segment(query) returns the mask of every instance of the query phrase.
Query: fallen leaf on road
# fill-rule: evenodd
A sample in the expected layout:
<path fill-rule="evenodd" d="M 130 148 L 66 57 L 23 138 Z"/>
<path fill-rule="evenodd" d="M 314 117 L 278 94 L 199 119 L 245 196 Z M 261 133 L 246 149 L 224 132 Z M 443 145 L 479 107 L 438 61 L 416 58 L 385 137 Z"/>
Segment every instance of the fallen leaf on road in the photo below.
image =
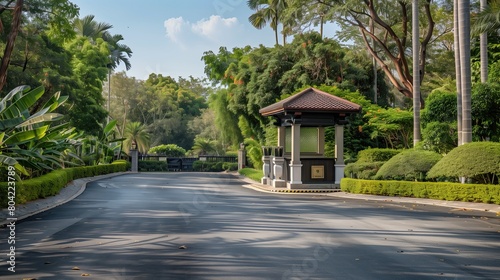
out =
<path fill-rule="evenodd" d="M 73 267 L 72 270 L 80 270 L 80 268 L 78 267 Z"/>
<path fill-rule="evenodd" d="M 84 277 L 90 276 L 91 275 L 87 273 L 83 273 L 83 274 L 80 275 Z"/>
<path fill-rule="evenodd" d="M 183 245 L 178 248 L 180 249 L 187 249 L 187 246 Z"/>

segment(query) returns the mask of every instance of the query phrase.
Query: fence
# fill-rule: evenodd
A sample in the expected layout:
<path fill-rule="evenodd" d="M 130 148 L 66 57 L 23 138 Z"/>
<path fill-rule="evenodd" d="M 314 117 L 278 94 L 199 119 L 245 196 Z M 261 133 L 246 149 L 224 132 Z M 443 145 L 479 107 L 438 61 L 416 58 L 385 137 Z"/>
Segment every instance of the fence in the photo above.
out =
<path fill-rule="evenodd" d="M 193 164 L 195 161 L 218 162 L 224 162 L 237 163 L 237 156 L 210 156 L 188 157 L 170 157 L 158 155 L 139 155 L 139 161 L 152 161 L 165 162 L 165 165 L 161 164 L 163 168 L 160 170 L 171 171 L 193 171 Z M 140 167 L 145 165 L 139 162 Z M 154 167 L 154 169 L 159 169 L 156 167 Z M 156 163 L 155 166 L 158 166 Z"/>

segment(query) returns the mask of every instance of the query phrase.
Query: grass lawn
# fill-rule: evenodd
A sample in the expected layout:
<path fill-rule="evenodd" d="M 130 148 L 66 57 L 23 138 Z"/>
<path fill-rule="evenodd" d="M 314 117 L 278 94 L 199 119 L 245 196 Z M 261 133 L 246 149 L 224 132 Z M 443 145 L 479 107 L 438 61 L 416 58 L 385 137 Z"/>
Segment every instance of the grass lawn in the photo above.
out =
<path fill-rule="evenodd" d="M 238 171 L 239 173 L 240 174 L 257 182 L 261 182 L 260 181 L 263 176 L 263 171 L 250 168 L 243 168 Z"/>

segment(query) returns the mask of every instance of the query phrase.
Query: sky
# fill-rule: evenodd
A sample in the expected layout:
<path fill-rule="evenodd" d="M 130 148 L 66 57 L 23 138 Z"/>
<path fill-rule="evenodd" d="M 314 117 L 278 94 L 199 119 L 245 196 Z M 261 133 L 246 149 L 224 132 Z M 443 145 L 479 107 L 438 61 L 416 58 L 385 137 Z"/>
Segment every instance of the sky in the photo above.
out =
<path fill-rule="evenodd" d="M 224 46 L 230 50 L 235 47 L 243 47 L 247 45 L 257 48 L 260 44 L 270 47 L 274 45 L 274 31 L 269 27 L 259 30 L 255 28 L 249 23 L 248 18 L 253 12 L 246 5 L 246 0 L 123 0 L 69 0 L 80 7 L 80 18 L 89 15 L 94 15 L 97 22 L 103 22 L 113 25 L 110 34 L 120 34 L 125 38 L 121 42 L 130 47 L 133 52 L 131 59 L 132 68 L 127 72 L 127 76 L 143 80 L 147 79 L 150 73 L 168 75 L 174 78 L 192 76 L 196 78 L 205 78 L 203 61 L 200 59 L 205 51 L 218 52 L 219 47 Z M 118 67 L 116 71 L 125 71 L 123 65 Z M 332 37 L 328 35 L 328 26 L 325 30 L 325 36 Z"/>

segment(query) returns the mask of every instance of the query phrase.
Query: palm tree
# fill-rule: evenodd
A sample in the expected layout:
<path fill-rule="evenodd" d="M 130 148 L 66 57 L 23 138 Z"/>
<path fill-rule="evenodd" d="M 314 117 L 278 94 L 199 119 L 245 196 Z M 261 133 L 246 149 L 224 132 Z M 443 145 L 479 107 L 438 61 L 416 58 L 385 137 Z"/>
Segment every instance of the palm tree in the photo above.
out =
<path fill-rule="evenodd" d="M 472 142 L 472 132 L 471 109 L 471 83 L 470 50 L 470 0 L 458 0 L 458 20 L 460 61 L 461 82 L 462 104 L 462 144 Z"/>
<path fill-rule="evenodd" d="M 481 12 L 474 17 L 474 23 L 471 29 L 474 34 L 488 33 L 498 31 L 500 28 L 500 0 L 491 0 L 487 6 L 483 3 L 481 3 Z M 482 2 L 485 0 L 480 0 Z"/>
<path fill-rule="evenodd" d="M 287 6 L 285 0 L 248 0 L 247 5 L 251 9 L 257 12 L 248 18 L 251 24 L 258 29 L 262 29 L 268 22 L 275 33 L 275 37 L 276 45 L 280 44 L 279 43 L 278 38 L 278 25 L 282 18 L 282 13 Z M 283 36 L 286 36 L 286 32 L 284 32 Z"/>
<path fill-rule="evenodd" d="M 489 6 L 486 0 L 480 0 L 480 12 L 474 17 L 474 21 L 471 30 L 474 35 L 480 35 L 481 78 L 481 82 L 486 82 L 488 75 L 488 67 L 487 44 L 487 37 L 488 33 L 498 32 L 500 29 L 500 0 L 491 0 Z"/>
<path fill-rule="evenodd" d="M 421 139 L 420 132 L 420 108 L 421 104 L 420 99 L 420 61 L 419 48 L 420 44 L 419 25 L 419 13 L 418 0 L 412 0 L 412 46 L 413 60 L 413 100 L 414 122 L 414 130 L 413 134 L 414 142 L 414 147 L 416 147 L 418 143 Z"/>
<path fill-rule="evenodd" d="M 114 27 L 110 24 L 98 22 L 94 20 L 95 15 L 88 15 L 81 19 L 79 18 L 74 20 L 73 24 L 76 34 L 79 36 L 87 37 L 94 41 L 99 38 L 103 38 L 110 36 L 108 30 Z"/>
<path fill-rule="evenodd" d="M 145 154 L 149 150 L 150 142 L 150 136 L 146 129 L 146 126 L 145 126 L 139 122 L 131 122 L 126 124 L 124 136 L 127 139 L 123 143 L 125 152 L 129 153 L 132 144 L 136 145 L 137 149 L 141 153 Z"/>
<path fill-rule="evenodd" d="M 118 43 L 124 39 L 122 35 L 118 34 L 116 35 L 112 35 L 108 32 L 113 26 L 110 24 L 98 22 L 94 20 L 94 15 L 88 15 L 81 19 L 76 19 L 73 23 L 77 35 L 89 38 L 90 40 L 94 41 L 101 37 L 106 43 L 107 41 L 110 54 L 110 61 L 107 66 L 108 70 L 108 94 L 107 109 L 110 113 L 111 80 L 110 82 L 112 70 L 116 69 L 120 63 L 124 63 L 126 70 L 131 69 L 131 64 L 129 60 L 132 54 L 132 50 L 124 44 Z M 111 120 L 108 114 L 108 122 Z"/>
<path fill-rule="evenodd" d="M 117 68 L 120 63 L 124 63 L 126 70 L 130 70 L 131 64 L 129 59 L 132 55 L 132 51 L 127 45 L 119 43 L 123 38 L 123 36 L 119 34 L 111 36 L 106 36 L 105 39 L 109 46 L 110 52 L 110 62 L 107 66 L 108 70 L 108 99 L 107 103 L 108 117 L 108 123 L 110 120 L 109 114 L 110 110 L 111 84 L 111 74 L 113 70 Z"/>
<path fill-rule="evenodd" d="M 458 145 L 462 145 L 462 101 L 461 78 L 461 68 L 459 42 L 459 37 L 458 14 L 458 0 L 454 0 L 453 10 L 454 14 L 454 42 L 455 64 L 456 81 L 457 95 L 457 123 Z"/>
<path fill-rule="evenodd" d="M 196 137 L 194 141 L 194 144 L 192 148 L 193 152 L 194 152 L 198 155 L 206 155 L 212 152 L 216 151 L 215 145 L 214 141 L 207 138 L 200 137 Z"/>

